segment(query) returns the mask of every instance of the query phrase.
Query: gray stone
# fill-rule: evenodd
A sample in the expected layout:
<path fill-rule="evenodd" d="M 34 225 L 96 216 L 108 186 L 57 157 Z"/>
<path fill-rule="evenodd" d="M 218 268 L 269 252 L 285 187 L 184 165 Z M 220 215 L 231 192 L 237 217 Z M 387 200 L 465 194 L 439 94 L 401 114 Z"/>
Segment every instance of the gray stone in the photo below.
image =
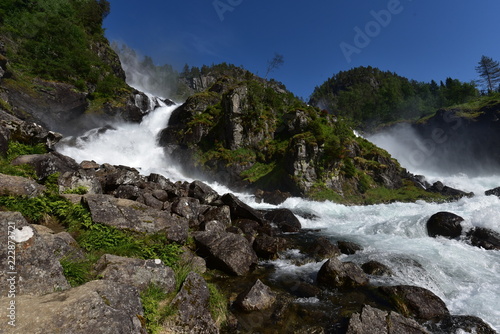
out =
<path fill-rule="evenodd" d="M 23 177 L 0 174 L 0 196 L 19 196 L 36 197 L 42 195 L 46 188 L 32 180 Z"/>
<path fill-rule="evenodd" d="M 42 296 L 16 296 L 16 327 L 9 326 L 6 320 L 0 323 L 0 333 L 5 330 L 9 333 L 32 334 L 58 333 L 63 334 L 114 334 L 119 333 L 146 334 L 146 330 L 142 327 L 143 311 L 138 291 L 134 287 L 106 280 L 88 282 L 81 286 L 61 292 L 52 293 Z M 1 298 L 0 303 L 0 315 L 2 319 L 7 319 L 7 308 L 2 306 L 10 302 L 7 298 Z"/>
<path fill-rule="evenodd" d="M 272 290 L 258 279 L 252 286 L 243 292 L 239 295 L 236 301 L 236 305 L 241 309 L 248 312 L 250 311 L 263 310 L 271 307 L 276 300 L 276 297 Z"/>
<path fill-rule="evenodd" d="M 198 273 L 190 272 L 182 285 L 181 289 L 172 302 L 172 304 L 178 308 L 178 321 L 183 325 L 189 327 L 189 333 L 198 334 L 206 334 L 219 333 L 219 329 L 217 328 L 209 310 L 209 306 L 210 292 L 204 279 Z"/>
<path fill-rule="evenodd" d="M 53 292 L 59 290 L 64 290 L 70 287 L 63 273 L 63 269 L 60 263 L 54 256 L 52 250 L 47 244 L 35 228 L 26 222 L 25 218 L 19 212 L 0 212 L 0 240 L 3 240 L 4 247 L 0 247 L 0 259 L 6 259 L 5 263 L 7 270 L 0 271 L 0 281 L 4 282 L 11 277 L 15 277 L 15 283 L 16 295 L 41 295 Z M 0 284 L 0 295 L 5 297 L 10 287 L 6 284 Z M 8 274 L 13 271 L 17 274 Z"/>
<path fill-rule="evenodd" d="M 121 199 L 108 195 L 85 195 L 83 198 L 91 213 L 92 218 L 95 223 L 99 223 L 115 227 L 124 230 L 128 230 L 146 233 L 165 233 L 169 240 L 179 242 L 183 242 L 187 239 L 188 233 L 188 221 L 184 218 L 170 214 L 164 211 L 156 210 L 145 205 L 131 200 Z"/>
<path fill-rule="evenodd" d="M 165 266 L 161 260 L 146 260 L 116 256 L 114 255 L 104 254 L 95 265 L 95 269 L 99 276 L 106 280 L 117 282 L 134 286 L 140 291 L 146 290 L 151 283 L 160 287 L 167 293 L 174 291 L 176 286 L 175 273 L 170 267 Z"/>
<path fill-rule="evenodd" d="M 199 200 L 201 204 L 210 204 L 219 198 L 219 194 L 209 186 L 204 183 L 200 181 L 193 181 L 189 186 L 189 193 L 188 191 L 189 197 L 195 198 Z"/>
<path fill-rule="evenodd" d="M 59 261 L 62 259 L 73 261 L 81 261 L 85 259 L 85 256 L 82 250 L 74 238 L 70 234 L 66 232 L 54 233 L 51 229 L 41 225 L 33 225 L 32 227 L 36 229 L 42 238 L 50 249 L 55 259 Z"/>
<path fill-rule="evenodd" d="M 250 271 L 252 266 L 256 264 L 258 260 L 257 256 L 248 241 L 242 236 L 236 234 L 225 232 L 220 233 L 210 232 L 194 232 L 193 236 L 199 248 L 199 254 L 204 257 L 207 257 L 207 265 L 211 267 L 222 270 L 228 273 L 240 276 L 246 274 Z"/>

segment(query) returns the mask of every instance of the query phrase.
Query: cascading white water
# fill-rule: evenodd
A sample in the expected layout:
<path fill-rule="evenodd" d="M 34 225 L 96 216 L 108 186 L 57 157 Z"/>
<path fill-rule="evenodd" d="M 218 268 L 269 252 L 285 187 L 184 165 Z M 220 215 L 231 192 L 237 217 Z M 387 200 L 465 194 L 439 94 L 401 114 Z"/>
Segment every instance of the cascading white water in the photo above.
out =
<path fill-rule="evenodd" d="M 346 260 L 362 263 L 371 260 L 376 260 L 389 266 L 396 275 L 392 279 L 374 280 L 374 284 L 408 284 L 428 288 L 444 300 L 452 314 L 465 314 L 479 316 L 500 332 L 500 251 L 486 251 L 460 241 L 427 237 L 425 223 L 432 214 L 441 211 L 452 211 L 465 219 L 465 227 L 480 226 L 489 228 L 500 232 L 497 216 L 500 211 L 500 198 L 481 195 L 486 190 L 500 185 L 500 176 L 471 178 L 464 175 L 443 177 L 437 174 L 431 177 L 444 181 L 448 185 L 477 193 L 476 197 L 464 199 L 451 203 L 440 204 L 421 202 L 406 204 L 400 203 L 366 206 L 347 206 L 326 202 L 313 202 L 297 198 L 290 198 L 280 206 L 298 212 L 312 213 L 318 218 L 312 219 L 299 218 L 305 228 L 321 229 L 320 233 L 334 240 L 348 240 L 360 244 L 364 249 L 354 255 L 344 256 Z M 170 115 L 176 106 L 159 108 L 145 117 L 141 124 L 114 124 L 112 129 L 100 133 L 96 130 L 90 131 L 82 138 L 68 140 L 57 148 L 62 153 L 72 157 L 79 162 L 85 160 L 94 160 L 100 163 L 120 164 L 138 168 L 145 176 L 153 172 L 162 174 L 172 180 L 190 180 L 175 166 L 156 141 L 159 131 L 167 125 Z M 285 259 L 273 261 L 277 275 L 296 275 L 310 280 L 312 275 L 319 270 L 321 263 L 311 264 L 299 267 Z M 243 200 L 257 208 L 272 208 L 270 204 L 255 204 L 249 196 L 241 195 Z M 210 185 L 220 193 L 229 192 L 228 188 L 215 184 Z M 315 302 L 315 300 L 299 301 L 297 302 Z"/>

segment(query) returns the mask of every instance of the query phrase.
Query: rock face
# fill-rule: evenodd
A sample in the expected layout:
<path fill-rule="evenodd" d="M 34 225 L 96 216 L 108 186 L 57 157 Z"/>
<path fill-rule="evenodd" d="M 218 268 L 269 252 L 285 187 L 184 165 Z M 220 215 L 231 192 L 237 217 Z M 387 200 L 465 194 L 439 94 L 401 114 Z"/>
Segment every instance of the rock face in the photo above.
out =
<path fill-rule="evenodd" d="M 462 232 L 462 227 L 460 223 L 465 219 L 455 214 L 447 212 L 440 212 L 431 216 L 427 222 L 427 229 L 429 236 L 434 237 L 438 236 L 442 236 L 450 238 L 456 238 L 460 236 Z"/>
<path fill-rule="evenodd" d="M 350 262 L 343 262 L 336 258 L 331 258 L 323 265 L 318 273 L 317 278 L 318 284 L 332 288 L 342 287 L 353 288 L 368 284 L 368 279 L 366 275 L 359 266 Z"/>
<path fill-rule="evenodd" d="M 2 228 L 0 232 L 0 238 L 5 241 L 0 253 L 1 259 L 8 259 L 12 261 L 7 263 L 8 267 L 8 271 L 4 270 L 0 272 L 0 280 L 5 283 L 9 279 L 14 278 L 13 284 L 4 284 L 0 285 L 0 292 L 2 296 L 6 296 L 8 291 L 14 288 L 17 295 L 41 295 L 53 292 L 59 290 L 64 290 L 70 287 L 63 273 L 63 269 L 60 263 L 53 255 L 52 250 L 45 242 L 43 237 L 31 225 L 27 223 L 23 216 L 17 212 L 0 212 L 0 224 Z M 14 272 L 17 274 L 9 274 L 9 272 Z"/>
<path fill-rule="evenodd" d="M 61 292 L 55 292 L 41 296 L 32 296 L 24 295 L 16 297 L 16 327 L 10 327 L 5 320 L 0 323 L 0 328 L 10 333 L 17 333 L 22 334 L 26 333 L 41 334 L 45 333 L 84 334 L 88 333 L 105 334 L 126 333 L 147 334 L 141 323 L 143 312 L 138 291 L 130 286 L 106 280 L 92 281 L 76 288 Z M 3 306 L 0 311 L 0 315 L 3 319 L 7 318 L 6 314 L 7 309 Z M 1 298 L 0 305 L 7 305 L 6 298 Z"/>
<path fill-rule="evenodd" d="M 403 334 L 431 334 L 425 328 L 418 324 L 415 320 L 406 318 L 399 314 L 394 312 L 386 312 L 368 305 L 363 306 L 362 313 L 356 313 L 352 315 L 349 321 L 349 325 L 347 330 L 347 334 L 395 334 L 399 333 Z"/>
<path fill-rule="evenodd" d="M 205 334 L 220 333 L 209 311 L 209 303 L 210 293 L 205 281 L 201 276 L 191 271 L 188 275 L 182 286 L 180 291 L 176 296 L 172 302 L 172 304 L 178 306 L 178 317 L 181 323 L 178 325 L 189 327 L 189 332 L 195 334 Z"/>

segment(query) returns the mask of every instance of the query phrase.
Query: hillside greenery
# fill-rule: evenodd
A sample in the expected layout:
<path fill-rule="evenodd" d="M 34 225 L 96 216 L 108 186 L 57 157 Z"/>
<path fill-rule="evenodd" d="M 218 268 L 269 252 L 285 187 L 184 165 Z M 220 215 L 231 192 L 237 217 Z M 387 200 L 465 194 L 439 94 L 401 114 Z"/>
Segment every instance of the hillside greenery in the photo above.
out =
<path fill-rule="evenodd" d="M 38 78 L 73 84 L 77 90 L 91 93 L 90 98 L 112 97 L 122 89 L 128 89 L 123 79 L 115 69 L 120 65 L 111 63 L 109 59 L 103 59 L 100 55 L 112 52 L 103 34 L 102 21 L 108 14 L 110 10 L 110 4 L 105 0 L 1 0 L 0 5 L 0 38 L 4 46 L 5 55 L 9 62 L 10 69 L 18 81 L 22 78 L 29 83 L 29 78 Z"/>
<path fill-rule="evenodd" d="M 381 124 L 404 120 L 413 120 L 433 113 L 439 108 L 468 102 L 480 94 L 473 83 L 463 83 L 456 79 L 448 78 L 443 82 L 437 83 L 433 81 L 426 83 L 408 79 L 388 71 L 383 71 L 373 67 L 359 67 L 337 73 L 315 89 L 310 98 L 310 104 L 327 110 L 332 113 L 351 119 L 355 127 L 368 131 L 372 130 Z"/>

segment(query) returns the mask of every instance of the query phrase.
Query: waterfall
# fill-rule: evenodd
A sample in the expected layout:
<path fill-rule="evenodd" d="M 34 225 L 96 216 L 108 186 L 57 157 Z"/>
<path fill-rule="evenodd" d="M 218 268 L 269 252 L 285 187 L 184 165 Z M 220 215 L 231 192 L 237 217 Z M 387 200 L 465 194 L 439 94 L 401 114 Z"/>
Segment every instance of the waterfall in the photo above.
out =
<path fill-rule="evenodd" d="M 474 191 L 477 195 L 472 198 L 465 198 L 455 202 L 439 204 L 420 201 L 413 203 L 398 203 L 364 206 L 346 206 L 329 202 L 315 202 L 293 197 L 279 206 L 296 212 L 309 213 L 315 218 L 300 218 L 303 227 L 319 229 L 321 234 L 331 239 L 353 241 L 362 246 L 363 250 L 353 255 L 343 255 L 343 259 L 361 264 L 370 260 L 376 260 L 390 267 L 394 273 L 394 277 L 380 279 L 374 284 L 401 284 L 416 285 L 429 289 L 444 300 L 452 314 L 477 315 L 500 332 L 500 252 L 486 250 L 468 245 L 463 241 L 427 237 L 425 223 L 432 214 L 441 211 L 450 211 L 463 217 L 465 230 L 479 225 L 500 232 L 500 226 L 497 219 L 500 208 L 500 198 L 483 196 L 484 190 L 500 186 L 500 176 L 470 177 L 466 175 L 432 175 L 448 184 L 467 191 Z M 141 124 L 120 123 L 100 129 L 95 129 L 78 138 L 67 138 L 58 146 L 58 151 L 73 158 L 79 162 L 86 160 L 135 167 L 143 174 L 160 173 L 173 181 L 182 180 L 191 181 L 157 144 L 157 135 L 168 123 L 168 119 L 177 106 L 162 106 L 145 116 Z M 298 267 L 290 258 L 299 254 L 292 251 L 286 258 L 270 262 L 276 267 L 275 275 L 296 275 L 306 280 L 321 267 L 321 262 Z M 256 204 L 251 197 L 239 194 L 244 201 L 256 208 L 272 208 L 270 204 Z M 210 185 L 221 194 L 230 191 L 226 187 L 216 184 Z"/>

